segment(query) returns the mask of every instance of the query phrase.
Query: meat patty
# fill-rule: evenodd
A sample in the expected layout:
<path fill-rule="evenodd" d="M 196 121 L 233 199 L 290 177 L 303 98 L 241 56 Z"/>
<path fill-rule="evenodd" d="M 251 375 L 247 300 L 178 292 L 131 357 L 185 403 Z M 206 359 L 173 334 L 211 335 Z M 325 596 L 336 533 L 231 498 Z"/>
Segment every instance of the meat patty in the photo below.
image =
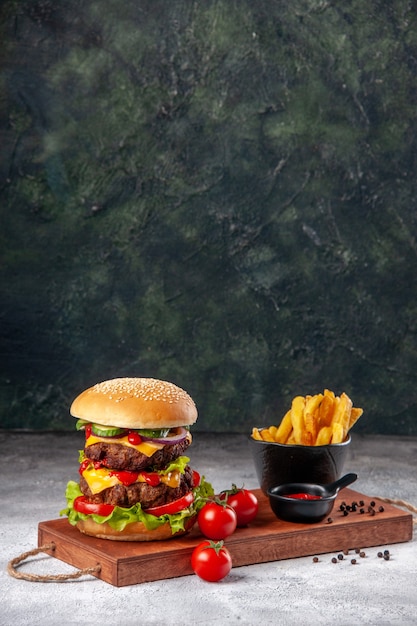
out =
<path fill-rule="evenodd" d="M 106 489 L 96 494 L 92 494 L 85 479 L 81 476 L 80 485 L 82 493 L 93 503 L 107 503 L 124 507 L 128 507 L 140 502 L 144 509 L 165 504 L 175 500 L 187 494 L 193 487 L 193 474 L 190 467 L 186 465 L 185 472 L 181 476 L 180 484 L 177 488 L 173 488 L 161 483 L 156 486 L 152 486 L 146 483 L 137 483 L 127 486 L 120 484 Z"/>
<path fill-rule="evenodd" d="M 99 461 L 108 468 L 118 470 L 139 471 L 151 467 L 155 469 L 160 469 L 183 454 L 190 444 L 189 437 L 176 444 L 167 444 L 162 449 L 157 451 L 150 457 L 149 457 L 135 449 L 122 444 L 99 442 L 86 447 L 84 451 L 87 458 L 93 461 Z"/>

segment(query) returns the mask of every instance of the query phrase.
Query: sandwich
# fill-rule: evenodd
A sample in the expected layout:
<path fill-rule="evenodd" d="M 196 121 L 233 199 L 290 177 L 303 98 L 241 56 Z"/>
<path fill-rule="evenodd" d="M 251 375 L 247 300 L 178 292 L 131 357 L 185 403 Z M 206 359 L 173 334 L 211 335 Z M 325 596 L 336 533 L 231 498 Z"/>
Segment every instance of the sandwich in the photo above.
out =
<path fill-rule="evenodd" d="M 190 458 L 184 454 L 192 441 L 190 427 L 197 421 L 197 410 L 194 402 L 187 392 L 170 382 L 149 378 L 116 378 L 99 383 L 83 391 L 72 403 L 70 413 L 76 420 L 76 428 L 85 433 L 85 445 L 79 456 L 79 481 L 68 481 L 66 492 L 67 507 L 61 511 L 80 532 L 97 538 L 124 541 L 140 541 L 163 540 L 187 533 L 195 523 L 198 512 L 214 492 L 209 482 L 189 465 Z"/>

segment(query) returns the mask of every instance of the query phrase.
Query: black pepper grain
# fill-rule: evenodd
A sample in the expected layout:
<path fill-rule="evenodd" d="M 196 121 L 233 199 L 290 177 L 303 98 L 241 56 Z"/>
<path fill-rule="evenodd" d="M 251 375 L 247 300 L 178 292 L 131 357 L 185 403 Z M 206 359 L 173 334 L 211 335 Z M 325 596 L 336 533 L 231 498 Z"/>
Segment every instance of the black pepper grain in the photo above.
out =
<path fill-rule="evenodd" d="M 336 558 L 334 556 L 331 560 L 332 563 L 337 563 L 338 562 Z"/>

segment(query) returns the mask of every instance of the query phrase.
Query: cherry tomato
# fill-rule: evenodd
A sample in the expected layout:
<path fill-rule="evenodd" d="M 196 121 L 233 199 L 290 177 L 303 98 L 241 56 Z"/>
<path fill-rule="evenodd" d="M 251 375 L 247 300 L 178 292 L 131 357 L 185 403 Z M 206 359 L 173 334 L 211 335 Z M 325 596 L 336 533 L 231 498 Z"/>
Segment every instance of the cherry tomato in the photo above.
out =
<path fill-rule="evenodd" d="M 85 496 L 79 496 L 74 500 L 73 505 L 74 510 L 86 514 L 94 514 L 106 517 L 112 513 L 114 506 L 110 504 L 102 503 L 93 503 L 89 502 Z"/>
<path fill-rule="evenodd" d="M 215 582 L 219 581 L 228 575 L 232 567 L 232 559 L 230 554 L 223 541 L 215 542 L 207 540 L 202 542 L 193 550 L 191 558 L 191 565 L 194 572 L 202 579 L 209 582 Z"/>
<path fill-rule="evenodd" d="M 243 488 L 237 488 L 234 484 L 231 490 L 226 490 L 220 493 L 220 498 L 225 501 L 235 510 L 237 517 L 237 526 L 240 527 L 245 526 L 251 522 L 256 517 L 259 507 L 257 498 L 252 492 Z"/>
<path fill-rule="evenodd" d="M 191 491 L 182 497 L 172 502 L 163 505 L 157 506 L 152 507 L 145 510 L 145 512 L 153 515 L 158 517 L 165 514 L 173 514 L 177 513 L 186 508 L 194 501 L 194 496 Z"/>
<path fill-rule="evenodd" d="M 237 517 L 234 509 L 227 504 L 222 502 L 213 500 L 206 503 L 198 513 L 197 521 L 202 534 L 209 539 L 217 541 L 222 540 L 229 536 L 236 530 L 237 524 Z"/>

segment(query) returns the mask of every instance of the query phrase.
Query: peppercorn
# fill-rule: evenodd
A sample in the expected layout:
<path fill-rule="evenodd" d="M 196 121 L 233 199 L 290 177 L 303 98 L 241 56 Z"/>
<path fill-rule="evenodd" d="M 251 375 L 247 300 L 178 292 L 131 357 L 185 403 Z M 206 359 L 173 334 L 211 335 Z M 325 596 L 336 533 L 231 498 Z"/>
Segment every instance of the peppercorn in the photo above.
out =
<path fill-rule="evenodd" d="M 378 558 L 382 558 L 383 557 L 383 553 L 382 552 L 378 552 L 377 554 Z"/>
<path fill-rule="evenodd" d="M 337 563 L 338 562 L 336 558 L 334 556 L 331 560 L 332 563 Z"/>
<path fill-rule="evenodd" d="M 361 558 L 365 558 L 366 557 L 366 553 L 364 551 L 360 551 L 359 555 Z"/>
<path fill-rule="evenodd" d="M 344 558 L 343 554 L 339 553 L 341 554 L 338 554 L 337 558 L 340 560 L 343 560 Z"/>
<path fill-rule="evenodd" d="M 372 507 L 375 507 L 375 501 L 372 500 L 370 503 L 371 508 Z"/>
<path fill-rule="evenodd" d="M 355 558 L 351 559 L 351 564 L 356 564 L 357 562 Z"/>
<path fill-rule="evenodd" d="M 360 510 L 360 514 L 364 514 L 365 512 L 364 508 L 361 508 Z"/>
<path fill-rule="evenodd" d="M 378 510 L 380 512 L 384 512 L 384 507 L 382 506 L 380 506 Z"/>
<path fill-rule="evenodd" d="M 347 515 L 348 517 L 349 511 L 345 509 L 343 512 L 343 514 L 346 518 Z"/>
<path fill-rule="evenodd" d="M 316 563 L 319 561 L 318 557 L 316 556 L 314 557 L 313 558 L 313 562 Z"/>
<path fill-rule="evenodd" d="M 334 520 L 330 517 L 327 518 L 327 523 L 332 523 L 333 521 Z"/>
<path fill-rule="evenodd" d="M 390 559 L 390 555 L 388 554 L 384 554 L 383 556 L 384 560 L 388 560 Z"/>

